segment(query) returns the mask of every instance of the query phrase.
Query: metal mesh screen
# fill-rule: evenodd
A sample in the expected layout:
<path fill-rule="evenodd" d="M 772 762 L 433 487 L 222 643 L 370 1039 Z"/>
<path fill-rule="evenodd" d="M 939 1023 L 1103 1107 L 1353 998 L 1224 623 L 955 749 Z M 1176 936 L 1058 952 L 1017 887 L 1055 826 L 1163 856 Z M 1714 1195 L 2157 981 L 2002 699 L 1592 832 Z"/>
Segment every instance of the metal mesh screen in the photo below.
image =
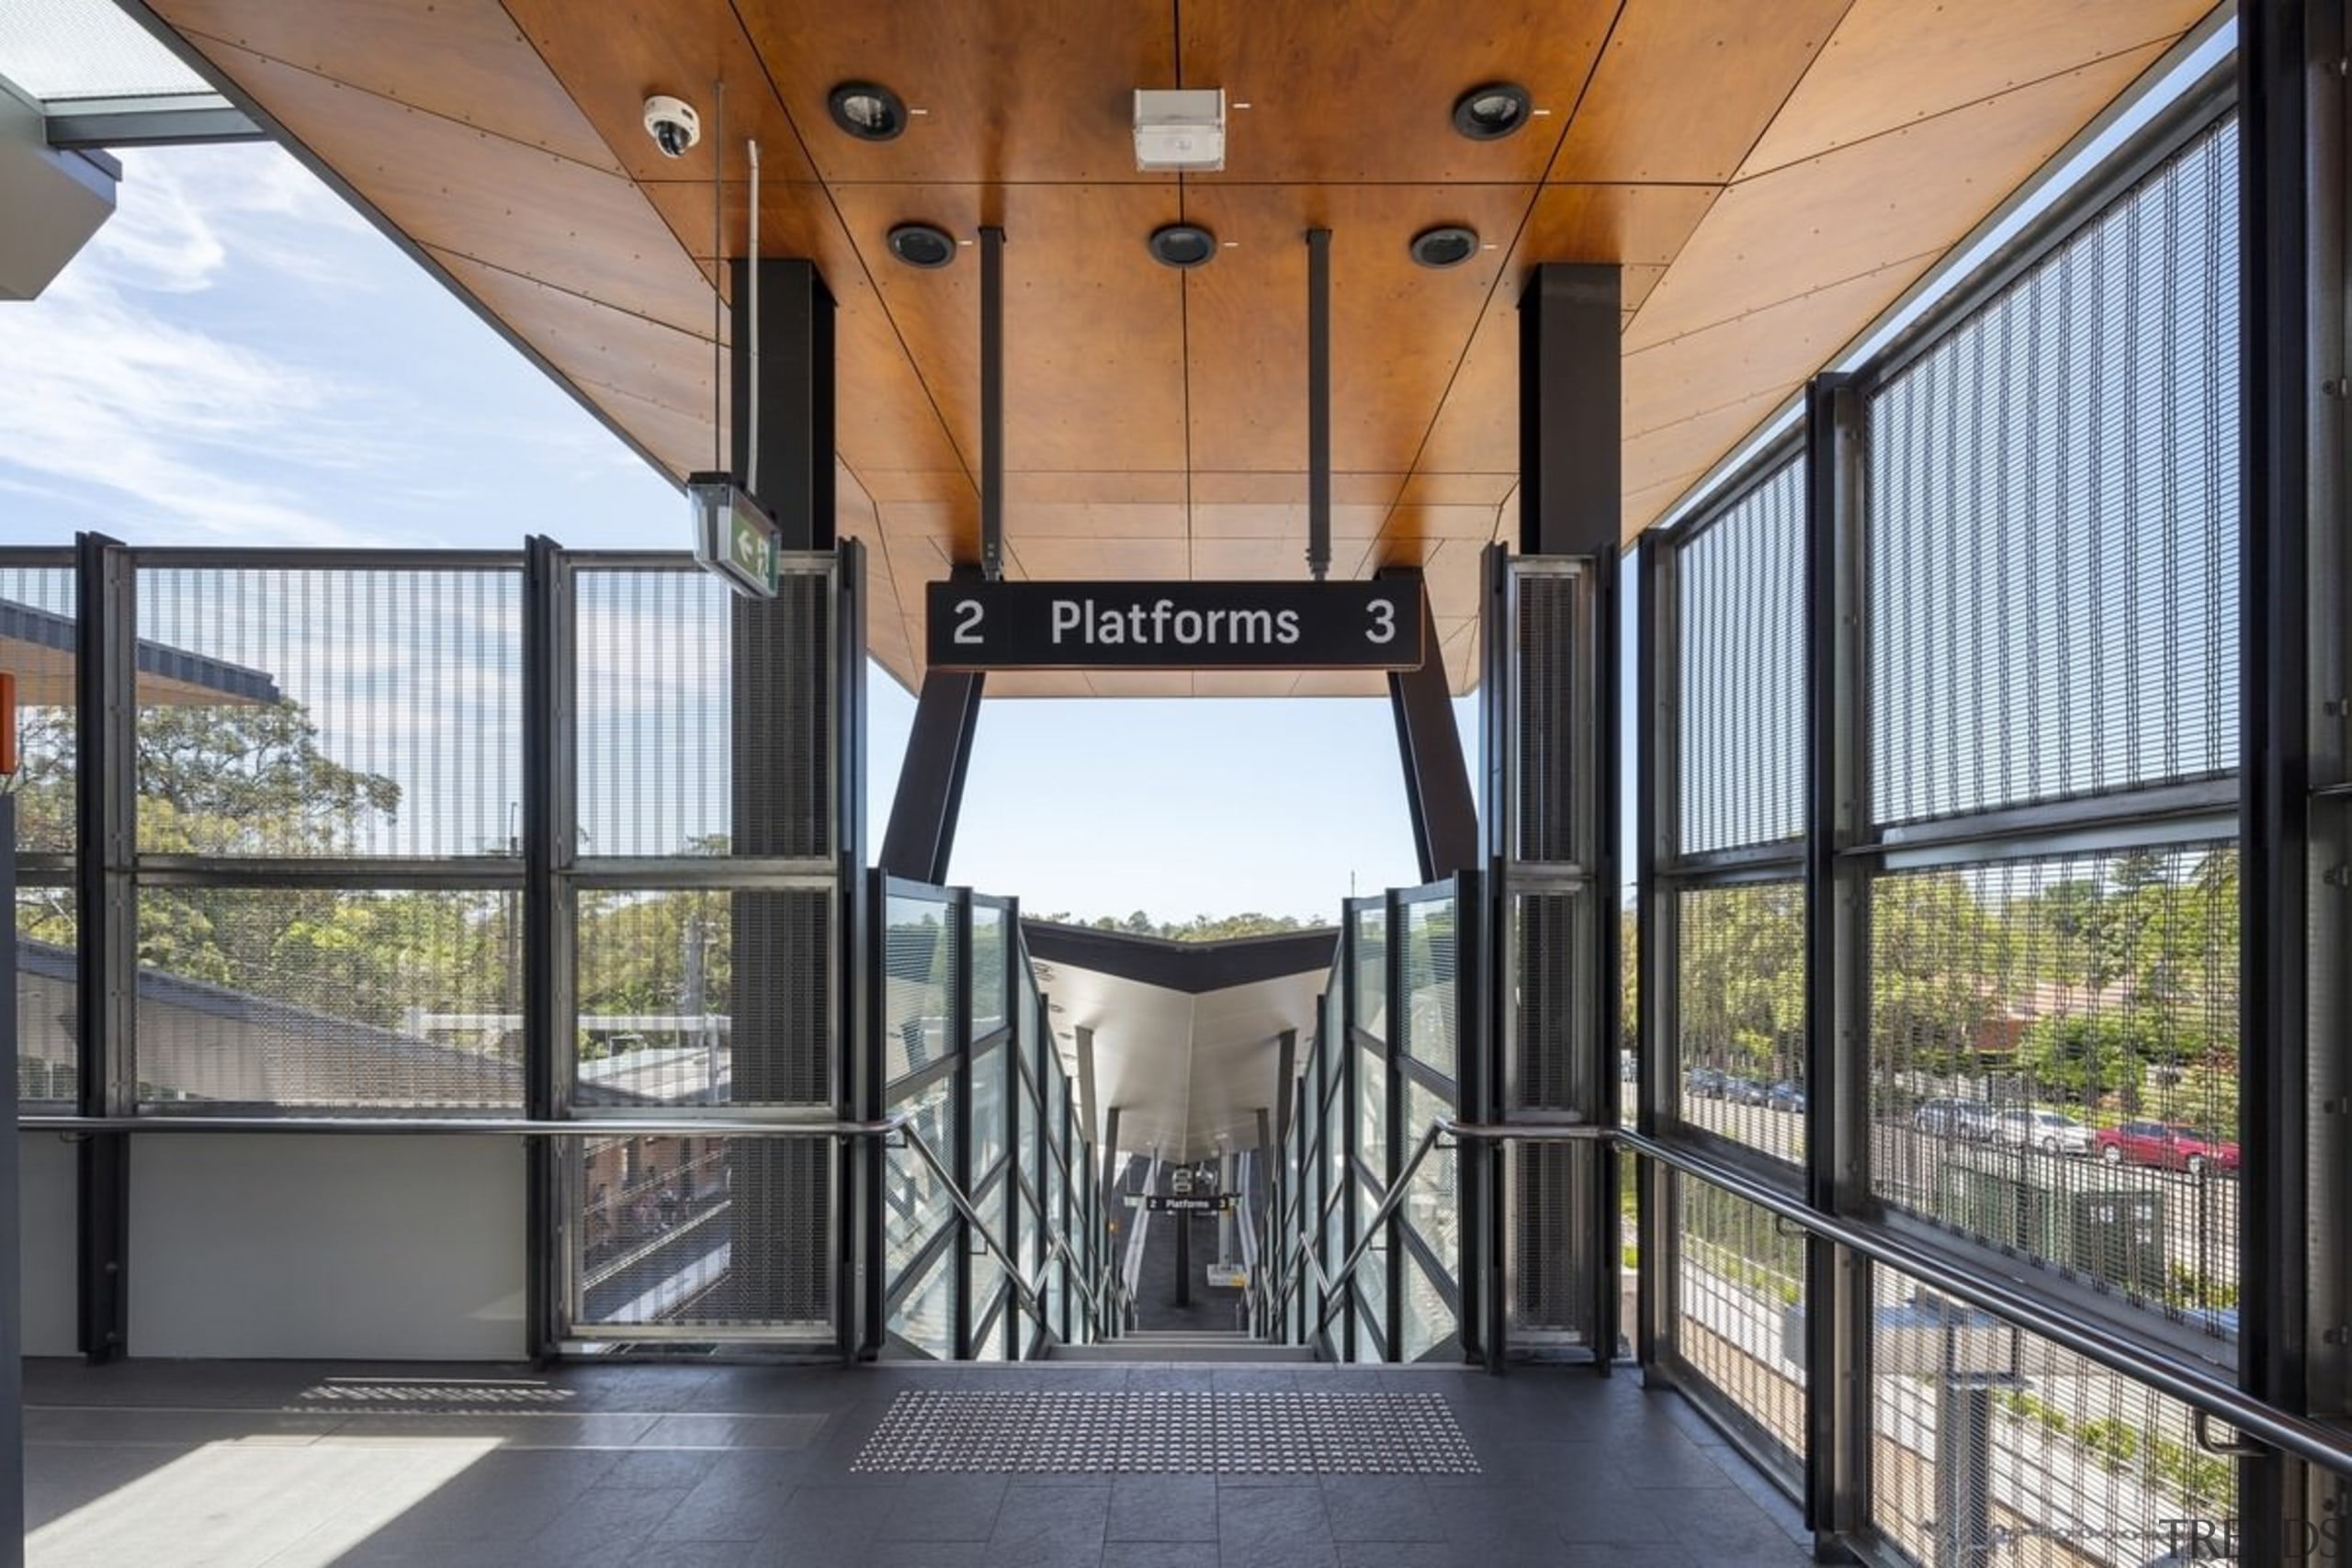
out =
<path fill-rule="evenodd" d="M 576 923 L 577 1016 L 573 1033 L 575 1103 L 585 1105 L 723 1104 L 733 1092 L 733 897 L 722 890 L 583 891 L 578 897 Z"/>
<path fill-rule="evenodd" d="M 1882 876 L 1872 889 L 1874 1181 L 1887 1201 L 2151 1307 L 2172 1310 L 2216 1333 L 2234 1312 L 2238 1274 L 2237 854 L 2233 843 L 2207 844 Z"/>
<path fill-rule="evenodd" d="M 1679 769 L 1678 811 L 1680 852 L 1690 853 L 1793 840 L 1804 834 L 1805 702 L 1804 462 L 1797 459 L 1776 469 L 1675 552 L 1680 689 L 1676 705 Z"/>
<path fill-rule="evenodd" d="M 142 694 L 137 715 L 138 845 L 143 853 L 257 856 L 450 856 L 517 854 L 521 793 L 521 575 L 515 569 L 448 570 L 147 568 L 139 572 L 137 614 Z"/>
<path fill-rule="evenodd" d="M 1579 1066 L 1590 1050 L 1588 1010 L 1579 1005 L 1577 954 L 1587 951 L 1585 924 L 1591 917 L 1592 897 L 1582 887 L 1571 891 L 1512 893 L 1506 910 L 1513 984 L 1505 1002 L 1510 1020 L 1506 1086 L 1506 1102 L 1514 1109 L 1590 1111 L 1594 1087 Z"/>
<path fill-rule="evenodd" d="M 774 602 L 737 599 L 731 606 L 738 668 L 776 674 L 736 685 L 737 765 L 744 781 L 757 781 L 759 810 L 746 813 L 746 784 L 737 784 L 735 852 L 802 857 L 830 855 L 834 849 L 831 681 L 819 673 L 832 669 L 831 580 L 830 556 L 784 560 Z"/>
<path fill-rule="evenodd" d="M 1559 864 L 1587 863 L 1589 836 L 1578 783 L 1590 756 L 1589 675 L 1584 669 L 1587 589 L 1581 576 L 1521 570 L 1515 575 L 1517 635 L 1513 720 L 1516 729 L 1513 800 L 1516 816 L 1513 857 L 1520 862 Z"/>
<path fill-rule="evenodd" d="M 1677 1018 L 1683 1077 L 1681 1112 L 1686 1121 L 1780 1158 L 1796 1162 L 1804 1156 L 1805 957 L 1804 892 L 1800 883 L 1771 882 L 1687 889 L 1675 894 Z"/>
<path fill-rule="evenodd" d="M 575 577 L 577 808 L 582 854 L 646 856 L 727 853 L 731 846 L 734 737 L 729 712 L 736 668 L 729 630 L 735 595 L 725 584 L 706 572 L 582 570 Z"/>
<path fill-rule="evenodd" d="M 1510 1238 L 1510 1334 L 1514 1341 L 1584 1344 L 1590 1341 L 1591 1263 L 1566 1242 L 1590 1210 L 1593 1149 L 1577 1145 L 1519 1143 L 1508 1146 L 1506 1218 Z"/>
<path fill-rule="evenodd" d="M 574 1187 L 579 1198 L 577 1331 L 593 1337 L 643 1327 L 710 1328 L 801 1326 L 819 1333 L 829 1328 L 830 1251 L 809 1224 L 765 1247 L 746 1247 L 745 1208 L 756 1205 L 749 1195 L 776 1184 L 781 1168 L 806 1189 L 815 1213 L 824 1214 L 830 1193 L 829 1164 L 821 1140 L 704 1136 L 681 1133 L 581 1140 Z M 802 1313 L 778 1312 L 779 1301 L 804 1303 Z"/>
<path fill-rule="evenodd" d="M 1872 809 L 1878 821 L 1907 821 L 2225 772 L 2237 747 L 2238 336 L 2236 129 L 2231 121 L 2181 152 L 1889 383 L 1871 400 L 1870 555 Z"/>
<path fill-rule="evenodd" d="M 735 970 L 761 979 L 733 998 L 737 1010 L 729 1069 L 731 1100 L 736 1103 L 819 1105 L 831 1102 L 836 1058 L 833 1010 L 835 897 L 831 887 L 806 891 L 731 891 Z"/>
<path fill-rule="evenodd" d="M 10 643 L 11 670 L 17 681 L 19 770 L 14 777 L 0 784 L 17 798 L 17 848 L 20 852 L 69 853 L 76 838 L 74 784 L 74 710 L 77 662 L 75 573 L 63 567 L 0 566 L 0 637 Z"/>
<path fill-rule="evenodd" d="M 1676 1177 L 1679 1213 L 1675 1271 L 1675 1349 L 1697 1380 L 1693 1392 L 1738 1420 L 1787 1474 L 1797 1472 L 1804 1449 L 1804 1393 L 1800 1339 L 1792 1340 L 1804 1300 L 1805 1241 L 1780 1227 L 1770 1213 L 1699 1179 Z"/>
<path fill-rule="evenodd" d="M 1459 1003 L 1456 975 L 1457 911 L 1453 898 L 1411 902 L 1404 907 L 1404 942 L 1405 1026 L 1398 1044 L 1408 1055 L 1452 1080 L 1457 1074 Z"/>
<path fill-rule="evenodd" d="M 1871 1525 L 1883 1540 L 1917 1562 L 1988 1562 L 2140 1568 L 2142 1564 L 2237 1557 L 2221 1550 L 2237 1513 L 2235 1465 L 2199 1445 L 2188 1406 L 1988 1315 L 1942 1302 L 1900 1272 L 1874 1270 L 1876 1306 L 1871 1339 Z"/>
<path fill-rule="evenodd" d="M 71 888 L 18 885 L 16 900 L 17 1068 L 18 1100 L 25 1108 L 54 1111 L 72 1106 L 78 1092 L 78 1043 L 72 1023 L 78 1010 L 78 926 L 74 896 Z"/>
<path fill-rule="evenodd" d="M 959 984 L 951 904 L 945 899 L 893 894 L 888 900 L 883 957 L 885 1079 L 892 1082 L 962 1048 L 954 1037 L 952 1002 Z"/>
<path fill-rule="evenodd" d="M 136 1069 L 141 1102 L 199 1100 L 324 1108 L 516 1110 L 521 1101 L 520 1036 L 508 1023 L 519 1013 L 519 899 L 509 892 L 147 887 L 139 897 Z"/>

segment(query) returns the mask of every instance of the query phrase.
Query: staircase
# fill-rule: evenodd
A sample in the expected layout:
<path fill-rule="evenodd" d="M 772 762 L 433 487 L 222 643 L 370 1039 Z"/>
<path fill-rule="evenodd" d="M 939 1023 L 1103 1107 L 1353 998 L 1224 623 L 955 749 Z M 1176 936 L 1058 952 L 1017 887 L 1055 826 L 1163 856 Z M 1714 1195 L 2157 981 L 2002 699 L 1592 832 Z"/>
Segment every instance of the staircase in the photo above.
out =
<path fill-rule="evenodd" d="M 1312 1362 L 1316 1358 L 1311 1348 L 1261 1341 L 1238 1330 L 1184 1329 L 1138 1329 L 1113 1341 L 1089 1345 L 1055 1345 L 1047 1359 L 1059 1361 L 1119 1362 Z"/>

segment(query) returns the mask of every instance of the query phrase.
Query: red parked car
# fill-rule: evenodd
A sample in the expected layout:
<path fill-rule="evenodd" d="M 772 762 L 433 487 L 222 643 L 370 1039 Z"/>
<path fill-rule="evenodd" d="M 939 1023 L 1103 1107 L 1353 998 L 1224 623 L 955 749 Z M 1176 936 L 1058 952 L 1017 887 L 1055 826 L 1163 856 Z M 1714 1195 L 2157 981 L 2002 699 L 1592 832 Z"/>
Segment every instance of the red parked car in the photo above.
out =
<path fill-rule="evenodd" d="M 2240 1169 L 2240 1148 L 2238 1143 L 2215 1138 L 2189 1127 L 2154 1122 L 2128 1122 L 2114 1127 L 2098 1129 L 2093 1137 L 2097 1154 L 2110 1165 L 2126 1161 L 2202 1175 L 2209 1171 L 2234 1174 Z"/>

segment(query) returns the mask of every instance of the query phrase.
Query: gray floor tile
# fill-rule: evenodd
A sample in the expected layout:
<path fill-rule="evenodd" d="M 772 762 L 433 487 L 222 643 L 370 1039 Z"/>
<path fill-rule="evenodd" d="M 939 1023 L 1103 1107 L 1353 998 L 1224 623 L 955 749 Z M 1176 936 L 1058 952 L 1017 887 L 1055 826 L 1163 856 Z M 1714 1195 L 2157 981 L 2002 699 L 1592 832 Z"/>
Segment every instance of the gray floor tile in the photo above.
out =
<path fill-rule="evenodd" d="M 1003 1475 L 925 1475 L 910 1476 L 885 1515 L 876 1532 L 876 1541 L 986 1541 L 993 1535 L 1008 1482 Z"/>
<path fill-rule="evenodd" d="M 1217 1539 L 1217 1481 L 1208 1475 L 1119 1475 L 1113 1483 L 1106 1538 L 1113 1541 L 1213 1542 Z"/>
<path fill-rule="evenodd" d="M 1351 1476 L 1324 1477 L 1321 1483 L 1330 1533 L 1337 1542 L 1383 1541 L 1408 1542 L 1442 1540 L 1447 1538 L 1430 1491 L 1418 1476 Z"/>
<path fill-rule="evenodd" d="M 1100 1559 L 1101 1568 L 1219 1568 L 1219 1549 L 1214 1541 L 1113 1541 L 1106 1542 Z"/>

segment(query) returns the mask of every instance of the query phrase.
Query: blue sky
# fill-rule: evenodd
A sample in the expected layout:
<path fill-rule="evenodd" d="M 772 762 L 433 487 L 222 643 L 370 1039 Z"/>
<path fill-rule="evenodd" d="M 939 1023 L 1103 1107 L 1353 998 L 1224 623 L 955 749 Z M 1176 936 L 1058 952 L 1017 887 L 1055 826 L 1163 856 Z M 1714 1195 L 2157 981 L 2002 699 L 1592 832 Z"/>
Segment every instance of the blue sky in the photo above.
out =
<path fill-rule="evenodd" d="M 262 145 L 127 152 L 118 213 L 39 301 L 0 307 L 0 545 L 62 544 L 85 528 L 144 545 L 513 547 L 537 532 L 576 547 L 686 547 L 686 514 L 674 491 L 285 153 Z M 984 705 L 952 877 L 1022 899 L 1030 911 L 1185 918 L 1250 909 L 1329 919 L 1352 883 L 1362 892 L 1417 881 L 1389 709 L 1381 701 L 994 702 Z M 871 812 L 877 845 L 914 705 L 893 680 L 871 680 Z M 1475 757 L 1468 705 L 1457 705 Z"/>

